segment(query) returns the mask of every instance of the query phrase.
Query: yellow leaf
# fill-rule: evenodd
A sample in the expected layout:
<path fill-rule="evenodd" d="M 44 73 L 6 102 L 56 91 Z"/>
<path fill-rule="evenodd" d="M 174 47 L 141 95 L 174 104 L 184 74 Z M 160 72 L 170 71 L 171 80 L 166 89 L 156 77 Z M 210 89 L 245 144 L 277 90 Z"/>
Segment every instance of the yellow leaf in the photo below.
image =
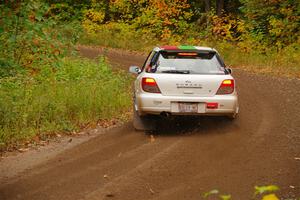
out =
<path fill-rule="evenodd" d="M 279 200 L 279 198 L 274 194 L 271 194 L 263 196 L 262 200 Z"/>

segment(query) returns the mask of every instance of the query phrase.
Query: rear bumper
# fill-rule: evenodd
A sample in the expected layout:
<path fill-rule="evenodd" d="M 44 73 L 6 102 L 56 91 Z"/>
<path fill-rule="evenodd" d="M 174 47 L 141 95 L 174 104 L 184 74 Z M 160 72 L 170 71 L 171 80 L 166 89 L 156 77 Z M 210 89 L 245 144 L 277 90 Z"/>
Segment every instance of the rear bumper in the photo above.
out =
<path fill-rule="evenodd" d="M 221 115 L 219 116 L 232 114 L 238 112 L 238 100 L 237 95 L 216 95 L 212 97 L 193 97 L 171 96 L 164 96 L 160 94 L 145 93 L 141 93 L 136 96 L 136 108 L 140 115 L 151 114 L 160 114 L 163 112 L 167 112 L 173 115 Z M 189 102 L 198 103 L 198 112 L 189 113 L 180 112 L 178 108 L 178 102 Z M 210 109 L 206 108 L 206 103 L 218 103 L 218 108 Z"/>

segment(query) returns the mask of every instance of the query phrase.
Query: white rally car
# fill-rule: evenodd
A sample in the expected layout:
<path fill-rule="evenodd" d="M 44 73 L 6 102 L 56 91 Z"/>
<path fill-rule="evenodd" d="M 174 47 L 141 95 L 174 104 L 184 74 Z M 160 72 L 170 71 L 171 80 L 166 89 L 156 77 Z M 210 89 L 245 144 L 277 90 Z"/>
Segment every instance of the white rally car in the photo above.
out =
<path fill-rule="evenodd" d="M 145 123 L 151 114 L 152 118 L 156 115 L 170 116 L 175 115 L 200 115 L 227 116 L 230 118 L 235 118 L 239 110 L 238 103 L 238 98 L 235 81 L 231 74 L 231 69 L 227 68 L 216 50 L 208 47 L 188 46 L 163 46 L 154 48 L 149 54 L 142 68 L 135 66 L 131 66 L 129 71 L 138 75 L 135 81 L 134 88 L 134 119 L 133 124 L 136 129 L 145 129 Z"/>

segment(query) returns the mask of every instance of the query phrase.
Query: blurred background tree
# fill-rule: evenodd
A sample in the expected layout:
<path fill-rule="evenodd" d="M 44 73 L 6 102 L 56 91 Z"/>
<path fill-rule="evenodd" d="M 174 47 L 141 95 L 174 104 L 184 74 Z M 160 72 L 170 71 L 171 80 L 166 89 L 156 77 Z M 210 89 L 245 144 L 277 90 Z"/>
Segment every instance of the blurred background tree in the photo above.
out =
<path fill-rule="evenodd" d="M 256 51 L 264 54 L 268 51 L 280 51 L 285 48 L 293 52 L 299 50 L 300 36 L 300 2 L 296 0 L 174 0 L 42 0 L 38 2 L 29 0 L 5 0 L 0 3 L 1 14 L 0 23 L 0 32 L 5 32 L 1 37 L 2 41 L 2 54 L 13 56 L 6 51 L 13 51 L 14 55 L 10 63 L 20 63 L 22 59 L 16 59 L 16 53 L 24 49 L 21 40 L 22 36 L 27 46 L 41 40 L 42 34 L 53 35 L 53 33 L 45 31 L 46 27 L 51 27 L 56 31 L 53 27 L 66 26 L 75 22 L 81 26 L 79 28 L 87 40 L 94 38 L 105 40 L 117 40 L 117 38 L 127 40 L 137 40 L 141 39 L 146 42 L 161 41 L 165 43 L 197 43 L 202 40 L 210 43 L 223 42 L 233 45 L 245 52 Z M 28 45 L 27 35 L 33 32 L 39 34 L 38 38 Z M 119 41 L 107 41 L 104 45 L 118 46 Z M 41 11 L 37 9 L 26 9 L 39 4 Z M 10 40 L 10 48 L 5 47 Z M 20 39 L 12 42 L 14 37 Z M 37 27 L 44 31 L 39 32 Z M 23 48 L 17 48 L 19 44 Z"/>

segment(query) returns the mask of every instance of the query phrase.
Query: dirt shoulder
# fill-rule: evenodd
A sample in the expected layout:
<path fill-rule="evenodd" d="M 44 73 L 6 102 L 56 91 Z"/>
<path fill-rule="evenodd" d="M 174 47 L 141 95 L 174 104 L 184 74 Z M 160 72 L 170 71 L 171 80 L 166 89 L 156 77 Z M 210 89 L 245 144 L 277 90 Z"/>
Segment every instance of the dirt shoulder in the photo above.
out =
<path fill-rule="evenodd" d="M 22 173 L 26 173 L 26 170 L 32 169 L 32 168 L 53 158 L 61 153 L 78 145 L 88 141 L 100 135 L 105 134 L 111 129 L 118 126 L 121 126 L 122 122 L 117 125 L 113 125 L 108 128 L 103 128 L 101 127 L 89 130 L 87 130 L 71 135 L 60 135 L 53 138 L 46 143 L 27 148 L 23 148 L 21 149 L 3 153 L 0 159 L 0 185 L 8 181 L 13 178 L 20 176 Z"/>

